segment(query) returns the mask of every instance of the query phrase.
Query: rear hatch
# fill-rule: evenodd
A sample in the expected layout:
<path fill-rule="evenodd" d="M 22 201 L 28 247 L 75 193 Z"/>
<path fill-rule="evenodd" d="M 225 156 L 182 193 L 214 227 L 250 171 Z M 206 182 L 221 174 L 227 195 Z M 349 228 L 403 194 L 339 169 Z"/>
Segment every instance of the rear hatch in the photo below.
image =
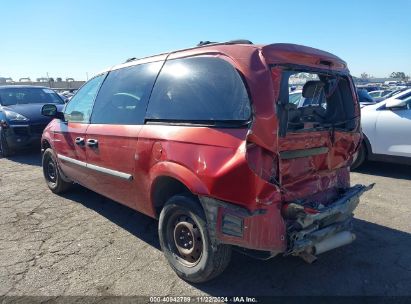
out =
<path fill-rule="evenodd" d="M 285 201 L 290 201 L 298 199 L 326 204 L 331 201 L 337 196 L 339 189 L 345 189 L 349 187 L 349 167 L 351 159 L 357 148 L 361 137 L 360 129 L 359 108 L 353 83 L 344 61 L 332 54 L 311 48 L 286 44 L 277 44 L 263 47 L 262 52 L 271 69 L 273 81 L 280 81 L 280 92 L 275 104 L 279 122 L 278 141 L 278 170 L 277 181 L 283 191 Z M 300 98 L 290 98 L 290 92 L 294 91 L 301 92 Z"/>

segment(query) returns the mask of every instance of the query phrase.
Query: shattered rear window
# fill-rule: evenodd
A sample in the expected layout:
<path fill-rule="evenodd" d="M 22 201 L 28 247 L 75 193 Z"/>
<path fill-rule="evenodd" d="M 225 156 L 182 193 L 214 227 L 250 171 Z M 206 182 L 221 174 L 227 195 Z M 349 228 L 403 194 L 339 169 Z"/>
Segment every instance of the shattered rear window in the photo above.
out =
<path fill-rule="evenodd" d="M 356 124 L 355 109 L 355 102 L 349 80 L 348 76 L 328 73 L 292 70 L 284 70 L 282 74 L 282 80 L 279 107 L 279 114 L 281 122 L 287 132 L 305 131 L 315 129 L 325 129 L 329 128 L 338 129 L 353 130 Z"/>

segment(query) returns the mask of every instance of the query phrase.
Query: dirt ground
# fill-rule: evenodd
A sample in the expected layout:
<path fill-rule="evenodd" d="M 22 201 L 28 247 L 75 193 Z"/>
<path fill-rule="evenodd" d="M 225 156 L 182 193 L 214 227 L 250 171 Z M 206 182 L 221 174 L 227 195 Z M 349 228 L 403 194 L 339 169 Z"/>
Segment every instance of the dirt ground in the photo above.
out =
<path fill-rule="evenodd" d="M 357 239 L 353 244 L 321 255 L 316 263 L 309 265 L 294 257 L 284 258 L 280 257 L 267 261 L 255 260 L 234 252 L 231 264 L 222 276 L 208 283 L 200 285 L 189 284 L 178 278 L 168 265 L 159 248 L 156 221 L 79 186 L 65 196 L 56 196 L 47 189 L 41 171 L 39 153 L 31 152 L 0 160 L 0 295 L 45 295 L 50 296 L 73 295 L 145 295 L 149 296 L 176 295 L 204 295 L 223 296 L 236 295 L 411 295 L 411 167 L 379 163 L 369 163 L 357 172 L 352 173 L 352 183 L 376 183 L 375 188 L 364 195 L 356 212 L 355 226 Z"/>

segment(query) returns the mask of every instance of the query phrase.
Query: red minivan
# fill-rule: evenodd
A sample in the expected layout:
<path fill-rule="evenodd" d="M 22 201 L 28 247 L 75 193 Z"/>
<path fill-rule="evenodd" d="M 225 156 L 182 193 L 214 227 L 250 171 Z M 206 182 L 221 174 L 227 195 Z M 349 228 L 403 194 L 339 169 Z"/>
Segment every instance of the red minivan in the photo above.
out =
<path fill-rule="evenodd" d="M 280 254 L 299 256 L 309 262 L 313 262 L 318 254 L 350 243 L 356 238 L 352 231 L 352 214 L 362 193 L 373 186 L 350 185 L 349 167 L 361 141 L 360 112 L 354 85 L 345 62 L 332 54 L 317 49 L 291 44 L 256 45 L 243 40 L 223 43 L 203 43 L 196 47 L 139 59 L 131 59 L 94 77 L 81 88 L 60 113 L 54 105 L 45 105 L 42 110 L 43 115 L 54 117 L 42 135 L 43 169 L 48 187 L 55 193 L 66 191 L 75 182 L 149 216 L 159 219 L 158 229 L 161 247 L 170 265 L 179 276 L 190 282 L 203 282 L 218 276 L 228 266 L 232 248 L 263 260 Z M 301 94 L 290 99 L 290 88 L 301 88 Z"/>

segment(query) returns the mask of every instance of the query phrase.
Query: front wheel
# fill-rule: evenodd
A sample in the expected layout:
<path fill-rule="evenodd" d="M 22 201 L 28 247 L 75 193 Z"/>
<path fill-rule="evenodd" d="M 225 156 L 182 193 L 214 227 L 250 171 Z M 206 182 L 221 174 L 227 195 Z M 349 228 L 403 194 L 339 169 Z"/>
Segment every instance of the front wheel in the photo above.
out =
<path fill-rule="evenodd" d="M 159 222 L 159 234 L 160 244 L 166 258 L 173 269 L 180 277 L 187 281 L 194 283 L 198 283 L 208 281 L 221 274 L 228 265 L 231 258 L 231 246 L 221 244 L 212 246 L 209 234 L 207 229 L 206 218 L 199 202 L 194 198 L 187 195 L 176 195 L 169 200 L 161 211 Z"/>
<path fill-rule="evenodd" d="M 71 187 L 72 183 L 66 181 L 62 178 L 61 173 L 56 160 L 53 150 L 49 148 L 44 151 L 42 160 L 43 174 L 46 181 L 47 185 L 52 192 L 56 194 L 64 193 L 66 191 Z"/>

